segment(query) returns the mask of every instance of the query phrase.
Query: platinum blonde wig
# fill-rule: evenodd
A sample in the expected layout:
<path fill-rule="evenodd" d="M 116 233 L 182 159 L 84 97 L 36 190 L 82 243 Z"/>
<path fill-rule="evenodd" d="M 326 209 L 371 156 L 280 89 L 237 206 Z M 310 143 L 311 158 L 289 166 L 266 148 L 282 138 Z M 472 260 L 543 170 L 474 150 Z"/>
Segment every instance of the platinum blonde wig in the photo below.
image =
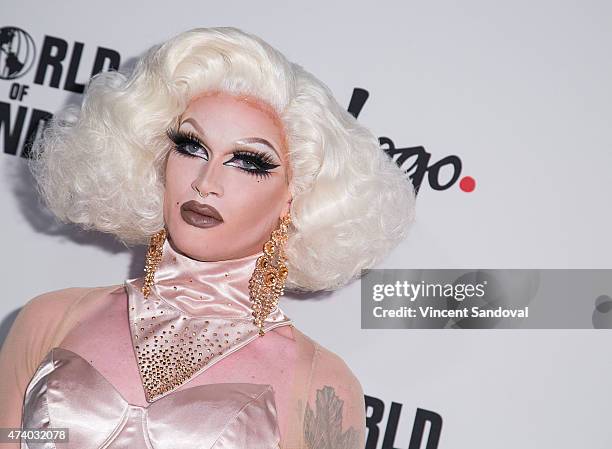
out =
<path fill-rule="evenodd" d="M 81 107 L 67 107 L 52 118 L 33 147 L 30 168 L 46 205 L 63 222 L 74 222 L 85 228 L 113 234 L 125 244 L 146 244 L 151 236 L 163 227 L 164 160 L 172 145 L 164 133 L 184 110 L 192 97 L 205 91 L 222 91 L 259 98 L 276 112 L 285 128 L 291 174 L 289 189 L 293 199 L 290 212 L 292 220 L 286 251 L 289 273 L 285 288 L 300 291 L 333 290 L 358 277 L 361 269 L 371 268 L 406 236 L 410 225 L 415 220 L 415 193 L 411 182 L 392 159 L 383 152 L 376 137 L 338 104 L 328 87 L 299 65 L 288 61 L 284 55 L 256 36 L 232 27 L 191 29 L 149 49 L 128 75 L 115 70 L 99 73 L 89 80 Z"/>

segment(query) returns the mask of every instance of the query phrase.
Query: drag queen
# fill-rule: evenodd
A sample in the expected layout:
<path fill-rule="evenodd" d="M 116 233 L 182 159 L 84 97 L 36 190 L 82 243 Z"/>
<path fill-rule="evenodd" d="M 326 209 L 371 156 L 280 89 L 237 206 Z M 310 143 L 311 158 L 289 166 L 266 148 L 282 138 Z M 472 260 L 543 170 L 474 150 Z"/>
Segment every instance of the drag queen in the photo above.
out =
<path fill-rule="evenodd" d="M 365 403 L 361 384 L 342 358 L 299 331 L 278 304 L 285 289 L 297 291 L 335 290 L 359 276 L 361 269 L 372 267 L 404 237 L 415 216 L 413 186 L 394 162 L 380 149 L 377 138 L 342 108 L 323 83 L 259 38 L 234 28 L 201 28 L 187 31 L 148 51 L 130 74 L 114 71 L 101 73 L 91 78 L 81 107 L 58 112 L 34 147 L 31 168 L 44 201 L 58 219 L 117 236 L 126 245 L 149 244 L 143 276 L 108 287 L 73 287 L 42 294 L 28 301 L 15 320 L 0 352 L 0 427 L 68 428 L 68 442 L 56 447 L 153 449 L 212 448 L 363 449 L 365 434 Z M 43 446 L 22 442 L 22 448 Z"/>

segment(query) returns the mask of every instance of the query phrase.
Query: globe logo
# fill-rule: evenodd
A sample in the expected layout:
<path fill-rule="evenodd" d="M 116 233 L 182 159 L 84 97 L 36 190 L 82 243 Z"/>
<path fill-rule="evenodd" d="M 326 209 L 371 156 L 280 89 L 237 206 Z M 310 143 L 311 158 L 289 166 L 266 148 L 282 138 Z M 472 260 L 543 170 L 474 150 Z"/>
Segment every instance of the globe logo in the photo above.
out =
<path fill-rule="evenodd" d="M 26 32 L 19 27 L 4 27 L 0 28 L 0 79 L 8 80 L 19 78 L 29 71 L 33 64 L 35 59 L 35 46 L 32 37 Z"/>

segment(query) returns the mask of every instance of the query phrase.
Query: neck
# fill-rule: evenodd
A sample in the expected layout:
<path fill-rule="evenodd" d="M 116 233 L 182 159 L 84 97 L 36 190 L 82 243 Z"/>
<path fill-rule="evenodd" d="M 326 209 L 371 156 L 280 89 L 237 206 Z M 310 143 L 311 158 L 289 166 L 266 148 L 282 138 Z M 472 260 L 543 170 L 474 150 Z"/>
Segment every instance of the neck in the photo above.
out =
<path fill-rule="evenodd" d="M 235 259 L 219 261 L 200 261 L 187 256 L 177 250 L 168 237 L 163 244 L 162 258 L 154 276 L 154 285 L 151 291 L 151 295 L 159 297 L 190 315 L 224 317 L 239 317 L 250 318 L 252 312 L 248 286 L 258 258 L 263 252 Z"/>

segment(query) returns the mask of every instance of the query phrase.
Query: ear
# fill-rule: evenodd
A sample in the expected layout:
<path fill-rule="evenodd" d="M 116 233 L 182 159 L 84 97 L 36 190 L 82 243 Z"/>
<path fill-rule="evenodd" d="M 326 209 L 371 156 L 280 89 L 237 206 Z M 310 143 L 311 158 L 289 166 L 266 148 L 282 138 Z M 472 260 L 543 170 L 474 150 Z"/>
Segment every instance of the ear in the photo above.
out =
<path fill-rule="evenodd" d="M 293 198 L 290 197 L 283 208 L 281 215 L 281 217 L 286 215 L 289 214 L 290 210 L 290 208 Z"/>

